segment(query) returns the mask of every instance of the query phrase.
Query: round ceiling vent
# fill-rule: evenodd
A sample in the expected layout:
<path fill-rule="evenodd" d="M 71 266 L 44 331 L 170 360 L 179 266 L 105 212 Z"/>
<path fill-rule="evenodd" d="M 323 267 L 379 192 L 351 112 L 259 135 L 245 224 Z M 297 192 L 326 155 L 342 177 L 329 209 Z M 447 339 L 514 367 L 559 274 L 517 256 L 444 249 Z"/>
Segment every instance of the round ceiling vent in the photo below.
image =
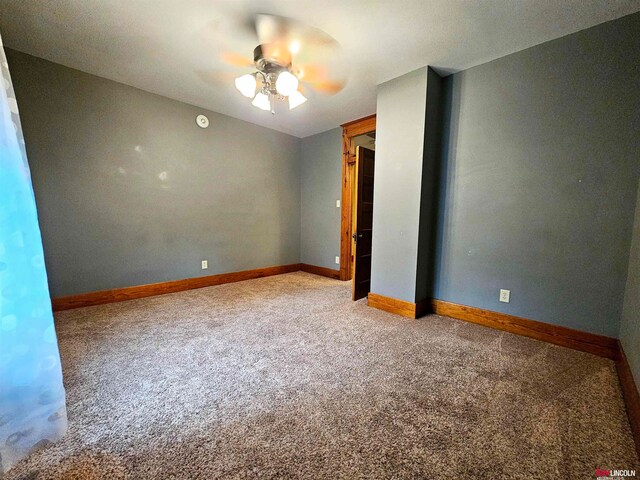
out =
<path fill-rule="evenodd" d="M 209 120 L 207 116 L 201 114 L 196 117 L 196 121 L 197 125 L 201 128 L 207 128 L 209 125 Z"/>

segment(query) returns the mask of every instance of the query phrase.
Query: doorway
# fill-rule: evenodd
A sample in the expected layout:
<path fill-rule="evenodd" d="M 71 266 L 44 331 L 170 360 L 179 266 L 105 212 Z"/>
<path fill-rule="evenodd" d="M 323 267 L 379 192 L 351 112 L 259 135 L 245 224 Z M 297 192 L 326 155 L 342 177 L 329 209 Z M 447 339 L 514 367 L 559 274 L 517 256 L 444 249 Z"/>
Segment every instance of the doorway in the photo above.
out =
<path fill-rule="evenodd" d="M 374 173 L 376 116 L 372 115 L 343 125 L 342 199 L 341 210 L 340 280 L 353 280 L 353 300 L 363 298 L 368 294 L 370 284 L 373 196 L 373 177 Z"/>

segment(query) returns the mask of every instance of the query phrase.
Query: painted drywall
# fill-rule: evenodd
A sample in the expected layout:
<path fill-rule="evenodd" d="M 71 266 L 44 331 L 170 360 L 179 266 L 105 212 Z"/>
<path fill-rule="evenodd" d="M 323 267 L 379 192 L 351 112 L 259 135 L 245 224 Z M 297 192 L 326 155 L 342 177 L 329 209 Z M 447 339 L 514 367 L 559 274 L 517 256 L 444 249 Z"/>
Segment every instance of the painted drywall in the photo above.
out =
<path fill-rule="evenodd" d="M 371 292 L 411 302 L 415 301 L 419 222 L 421 198 L 421 185 L 424 145 L 425 119 L 427 88 L 427 68 L 425 67 L 380 85 L 377 99 L 375 184 L 374 191 L 372 258 L 371 277 Z"/>
<path fill-rule="evenodd" d="M 300 262 L 300 196 L 299 139 L 284 134 L 9 50 L 8 57 L 22 118 L 42 232 L 51 294 L 55 296 Z M 202 112 L 210 118 L 209 129 L 197 128 L 194 117 Z M 209 270 L 201 270 L 202 259 L 208 259 Z"/>
<path fill-rule="evenodd" d="M 619 332 L 640 164 L 640 68 L 640 15 L 633 15 L 570 35 L 447 77 L 447 115 L 442 174 L 441 217 L 437 257 L 436 298 L 615 337 Z M 511 303 L 498 302 L 499 288 L 511 289 Z M 411 277 L 411 269 L 405 269 L 404 276 Z"/>
<path fill-rule="evenodd" d="M 338 270 L 340 266 L 335 263 L 335 257 L 340 255 L 340 233 L 341 209 L 336 206 L 336 201 L 341 199 L 342 137 L 342 128 L 336 128 L 301 140 L 301 228 L 300 234 L 301 254 L 300 261 L 303 263 Z"/>
<path fill-rule="evenodd" d="M 639 185 L 636 206 L 632 241 L 629 258 L 629 263 L 623 308 L 621 325 L 619 337 L 635 379 L 636 385 L 640 385 L 640 187 Z"/>
<path fill-rule="evenodd" d="M 443 127 L 443 114 L 444 98 L 443 91 L 444 81 L 442 77 L 431 68 L 428 68 L 427 77 L 427 93 L 425 118 L 424 151 L 421 186 L 418 249 L 415 294 L 415 301 L 419 302 L 434 298 L 435 280 L 436 245 L 438 228 L 438 203 L 440 187 L 441 143 Z"/>

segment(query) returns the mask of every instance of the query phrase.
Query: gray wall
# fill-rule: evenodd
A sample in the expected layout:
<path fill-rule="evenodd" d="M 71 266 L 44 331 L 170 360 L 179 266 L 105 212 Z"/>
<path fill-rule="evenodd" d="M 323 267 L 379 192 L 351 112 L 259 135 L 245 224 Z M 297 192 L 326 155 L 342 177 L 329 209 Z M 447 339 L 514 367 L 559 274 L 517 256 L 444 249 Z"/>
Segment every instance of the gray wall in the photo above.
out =
<path fill-rule="evenodd" d="M 427 68 L 425 67 L 378 86 L 376 132 L 376 150 L 371 281 L 371 292 L 411 302 L 415 301 L 421 185 L 424 145 L 425 115 L 427 88 Z"/>
<path fill-rule="evenodd" d="M 639 185 L 636 207 L 631 249 L 629 259 L 629 264 L 620 331 L 619 337 L 633 373 L 636 385 L 640 386 L 640 187 Z"/>
<path fill-rule="evenodd" d="M 564 37 L 447 77 L 449 110 L 442 180 L 443 187 L 436 298 L 616 337 L 619 330 L 640 164 L 640 41 L 640 13 Z M 511 289 L 511 304 L 498 303 L 499 288 Z M 410 278 L 411 270 L 407 267 L 403 275 Z"/>
<path fill-rule="evenodd" d="M 298 263 L 300 256 L 300 200 L 299 139 L 71 69 L 10 50 L 8 56 L 20 109 L 38 207 L 52 296 L 56 296 L 275 265 Z M 195 126 L 195 115 L 206 112 L 212 123 L 206 131 Z M 209 260 L 209 270 L 201 270 L 200 260 Z"/>
<path fill-rule="evenodd" d="M 430 67 L 427 73 L 427 89 L 424 142 L 424 156 L 422 170 L 419 231 L 415 297 L 416 303 L 434 297 L 435 279 L 435 254 L 438 226 L 438 201 L 440 189 L 441 143 L 443 128 L 443 119 L 444 97 L 443 93 L 444 79 Z"/>
<path fill-rule="evenodd" d="M 301 143 L 301 262 L 337 270 L 340 265 L 335 264 L 335 257 L 340 255 L 341 209 L 336 207 L 336 200 L 341 200 L 342 136 L 342 128 L 337 128 L 319 134 L 304 138 Z"/>

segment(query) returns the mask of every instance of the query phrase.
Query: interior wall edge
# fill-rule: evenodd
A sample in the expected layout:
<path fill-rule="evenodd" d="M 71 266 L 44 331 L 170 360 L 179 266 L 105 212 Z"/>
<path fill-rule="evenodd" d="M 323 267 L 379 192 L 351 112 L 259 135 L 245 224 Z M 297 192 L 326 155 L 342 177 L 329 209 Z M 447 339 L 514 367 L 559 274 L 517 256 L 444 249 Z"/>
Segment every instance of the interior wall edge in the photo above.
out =
<path fill-rule="evenodd" d="M 621 348 L 625 348 L 625 360 L 633 378 L 636 384 L 640 384 L 640 183 L 637 190 L 637 196 L 631 245 L 629 250 L 628 265 L 620 326 L 618 336 L 620 340 Z"/>
<path fill-rule="evenodd" d="M 375 174 L 371 263 L 371 290 L 391 298 L 401 299 L 408 302 L 415 302 L 416 294 L 417 262 L 420 221 L 421 185 L 424 155 L 428 70 L 425 66 L 381 84 L 377 88 Z"/>
<path fill-rule="evenodd" d="M 427 76 L 423 155 L 420 194 L 418 244 L 416 272 L 415 299 L 416 303 L 435 296 L 435 290 L 438 234 L 441 230 L 439 211 L 442 207 L 440 199 L 441 184 L 439 180 L 441 175 L 442 153 L 441 145 L 444 127 L 445 80 L 430 65 L 427 69 Z"/>
<path fill-rule="evenodd" d="M 616 368 L 618 375 L 625 405 L 634 439 L 635 444 L 638 457 L 640 457 L 640 394 L 633 375 L 631 368 L 629 364 L 622 344 L 619 342 L 619 356 L 616 363 Z"/>

